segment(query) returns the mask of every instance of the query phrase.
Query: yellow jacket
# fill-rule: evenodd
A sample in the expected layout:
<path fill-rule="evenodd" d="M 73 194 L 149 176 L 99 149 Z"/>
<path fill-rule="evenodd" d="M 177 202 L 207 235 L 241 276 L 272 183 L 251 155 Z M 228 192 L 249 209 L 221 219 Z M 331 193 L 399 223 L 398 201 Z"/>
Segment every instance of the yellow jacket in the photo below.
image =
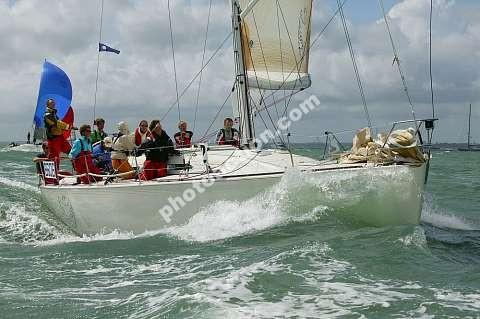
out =
<path fill-rule="evenodd" d="M 56 114 L 56 110 L 48 108 L 44 116 L 44 121 L 47 134 L 47 138 L 52 138 L 56 136 L 60 136 L 64 133 L 62 132 L 70 129 L 70 125 L 58 119 L 57 115 Z"/>

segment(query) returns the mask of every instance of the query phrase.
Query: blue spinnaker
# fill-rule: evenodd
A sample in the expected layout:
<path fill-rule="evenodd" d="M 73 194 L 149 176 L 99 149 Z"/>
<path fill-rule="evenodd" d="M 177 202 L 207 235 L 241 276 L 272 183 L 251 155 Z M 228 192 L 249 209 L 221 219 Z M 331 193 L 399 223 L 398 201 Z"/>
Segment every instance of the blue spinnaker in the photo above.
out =
<path fill-rule="evenodd" d="M 44 128 L 44 123 L 43 118 L 46 108 L 46 101 L 51 98 L 55 100 L 58 115 L 59 119 L 64 119 L 68 112 L 71 105 L 72 97 L 72 88 L 70 80 L 65 72 L 55 65 L 47 61 L 45 61 L 43 65 L 43 69 L 40 84 L 36 110 L 34 117 L 34 123 L 37 129 Z"/>

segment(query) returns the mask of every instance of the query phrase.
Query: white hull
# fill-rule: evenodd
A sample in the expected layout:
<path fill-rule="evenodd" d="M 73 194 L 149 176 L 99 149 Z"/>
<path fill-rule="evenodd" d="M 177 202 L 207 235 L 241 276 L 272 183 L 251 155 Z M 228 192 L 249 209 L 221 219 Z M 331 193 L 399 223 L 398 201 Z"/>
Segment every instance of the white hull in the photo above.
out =
<path fill-rule="evenodd" d="M 47 204 L 58 218 L 78 234 L 90 234 L 110 232 L 116 230 L 137 233 L 162 229 L 188 223 L 189 219 L 201 210 L 218 201 L 223 200 L 243 201 L 261 194 L 280 182 L 285 173 L 273 169 L 268 161 L 275 161 L 283 160 L 287 165 L 290 158 L 287 154 L 271 154 L 263 158 L 263 174 L 255 174 L 240 170 L 233 174 L 224 175 L 206 188 L 200 178 L 184 180 L 170 177 L 142 183 L 131 181 L 103 185 L 41 186 L 41 193 Z M 304 209 L 312 209 L 318 206 L 327 206 L 358 221 L 377 226 L 419 223 L 422 205 L 425 174 L 425 165 L 419 166 L 396 165 L 380 166 L 324 164 L 306 157 L 294 156 L 300 170 L 293 183 L 299 192 L 290 200 L 306 202 Z M 254 169 L 258 172 L 258 162 Z M 264 168 L 270 166 L 270 172 Z M 204 193 L 197 190 L 204 189 Z"/>

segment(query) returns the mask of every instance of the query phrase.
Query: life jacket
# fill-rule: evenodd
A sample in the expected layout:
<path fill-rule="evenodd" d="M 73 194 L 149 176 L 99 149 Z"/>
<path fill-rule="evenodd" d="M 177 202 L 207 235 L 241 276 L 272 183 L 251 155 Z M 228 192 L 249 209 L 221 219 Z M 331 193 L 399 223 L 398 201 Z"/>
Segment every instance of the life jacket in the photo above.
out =
<path fill-rule="evenodd" d="M 135 145 L 139 146 L 146 141 L 149 136 L 150 135 L 148 130 L 143 134 L 141 133 L 139 128 L 136 128 L 135 131 Z"/>
<path fill-rule="evenodd" d="M 77 156 L 77 157 L 73 159 L 73 165 L 77 174 L 81 175 L 88 172 L 89 173 L 100 174 L 100 170 L 94 165 L 92 156 L 92 152 L 90 150 L 86 150 L 83 142 L 80 138 L 81 148 L 81 152 Z M 96 181 L 102 178 L 97 178 L 89 175 L 80 177 L 83 184 L 88 184 L 92 181 Z"/>
<path fill-rule="evenodd" d="M 96 143 L 101 141 L 109 135 L 103 131 L 101 132 L 98 130 L 94 130 L 94 131 L 91 136 L 91 138 L 92 144 L 96 144 Z"/>
<path fill-rule="evenodd" d="M 50 139 L 54 137 L 59 134 L 53 134 L 53 132 L 52 132 L 56 126 L 56 122 L 58 118 L 55 111 L 52 109 L 47 108 L 47 109 L 44 115 L 44 124 L 46 131 L 47 138 Z M 53 124 L 51 123 L 54 122 Z"/>
<path fill-rule="evenodd" d="M 44 123 L 46 130 L 47 139 L 52 139 L 58 136 L 62 136 L 64 132 L 64 131 L 68 131 L 70 129 L 70 125 L 60 120 L 59 119 L 57 115 L 57 111 L 54 109 L 47 108 L 47 109 L 44 115 Z"/>
<path fill-rule="evenodd" d="M 193 133 L 190 131 L 186 131 L 184 135 L 183 136 L 183 141 L 181 140 L 177 140 L 177 137 L 181 137 L 182 136 L 182 132 L 180 132 L 176 133 L 174 137 L 177 149 L 178 148 L 189 148 L 191 145 L 191 141 Z"/>
<path fill-rule="evenodd" d="M 239 141 L 234 139 L 236 132 L 238 135 L 238 131 L 236 129 L 232 128 L 232 140 L 226 140 L 226 131 L 223 127 L 221 130 L 220 128 L 221 136 L 219 140 L 218 139 L 218 144 L 221 145 L 228 145 L 239 146 Z"/>
<path fill-rule="evenodd" d="M 86 158 L 90 157 L 91 160 L 92 156 L 92 152 L 88 150 L 85 150 L 85 147 L 83 142 L 80 138 L 79 140 L 81 144 L 81 151 L 73 160 L 75 168 L 76 169 L 77 165 L 81 166 L 80 163 L 82 162 L 84 163 Z"/>

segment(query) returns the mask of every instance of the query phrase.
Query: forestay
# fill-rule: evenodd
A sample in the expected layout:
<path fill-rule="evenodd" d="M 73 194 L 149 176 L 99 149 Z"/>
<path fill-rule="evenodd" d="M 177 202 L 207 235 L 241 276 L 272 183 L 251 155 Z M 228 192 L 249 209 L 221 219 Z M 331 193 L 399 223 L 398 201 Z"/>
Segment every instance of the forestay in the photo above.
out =
<path fill-rule="evenodd" d="M 249 4 L 252 0 L 240 0 L 239 3 L 242 10 L 247 10 L 242 21 L 242 43 L 249 87 L 270 90 L 275 90 L 279 89 L 294 90 L 307 88 L 312 84 L 308 72 L 312 0 L 260 0 L 250 9 Z"/>

